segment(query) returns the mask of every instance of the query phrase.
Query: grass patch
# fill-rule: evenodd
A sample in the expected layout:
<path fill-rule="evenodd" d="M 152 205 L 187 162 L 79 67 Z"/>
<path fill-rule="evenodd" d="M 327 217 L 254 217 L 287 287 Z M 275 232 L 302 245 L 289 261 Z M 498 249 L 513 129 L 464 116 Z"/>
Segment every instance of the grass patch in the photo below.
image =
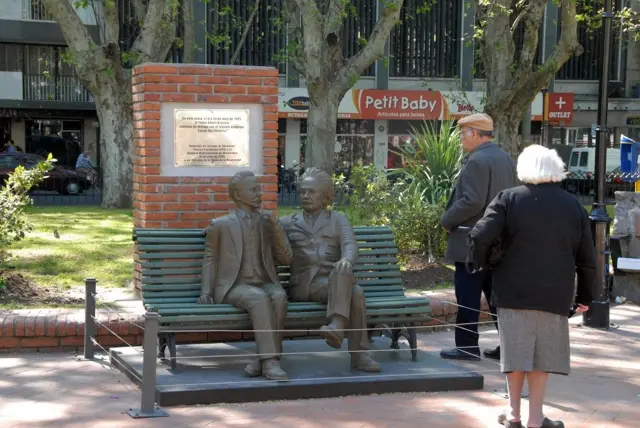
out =
<path fill-rule="evenodd" d="M 97 207 L 74 206 L 54 207 L 33 207 L 28 210 L 28 219 L 34 226 L 34 230 L 22 241 L 9 248 L 10 257 L 8 261 L 0 264 L 0 268 L 22 274 L 42 286 L 47 286 L 67 288 L 83 284 L 84 277 L 97 277 L 101 286 L 122 287 L 132 279 L 133 264 L 132 213 L 131 209 L 105 209 Z M 58 232 L 59 238 L 55 236 L 54 230 Z"/>

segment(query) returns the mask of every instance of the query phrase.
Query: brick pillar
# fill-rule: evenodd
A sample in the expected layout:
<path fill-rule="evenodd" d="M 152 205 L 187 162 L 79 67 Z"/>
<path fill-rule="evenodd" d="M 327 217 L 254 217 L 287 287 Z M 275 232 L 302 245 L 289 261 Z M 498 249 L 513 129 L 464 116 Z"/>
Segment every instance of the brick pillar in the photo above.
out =
<path fill-rule="evenodd" d="M 263 113 L 262 129 L 250 129 L 251 133 L 261 132 L 263 136 L 263 158 L 262 172 L 259 177 L 264 193 L 264 209 L 277 210 L 278 71 L 271 67 L 254 67 L 174 64 L 143 64 L 133 69 L 133 111 L 134 117 L 133 190 L 134 226 L 141 228 L 204 228 L 213 218 L 225 215 L 233 205 L 226 189 L 231 176 L 163 176 L 161 170 L 161 110 L 164 103 L 188 103 L 190 108 L 198 108 L 198 104 L 215 103 L 254 105 L 261 105 Z M 138 288 L 140 273 L 136 247 L 134 257 L 134 281 Z"/>

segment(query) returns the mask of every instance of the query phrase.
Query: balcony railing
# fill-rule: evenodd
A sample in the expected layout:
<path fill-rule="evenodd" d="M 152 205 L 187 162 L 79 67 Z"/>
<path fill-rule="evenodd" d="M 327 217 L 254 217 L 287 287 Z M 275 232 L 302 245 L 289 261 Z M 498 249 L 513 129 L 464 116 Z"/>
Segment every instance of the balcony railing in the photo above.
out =
<path fill-rule="evenodd" d="M 78 77 L 72 76 L 29 75 L 23 75 L 24 95 L 24 99 L 34 101 L 51 101 L 74 102 L 94 102 L 93 98 L 87 90 L 83 86 Z"/>
<path fill-rule="evenodd" d="M 46 11 L 45 6 L 43 0 L 22 0 L 22 14 L 24 20 L 45 21 L 54 21 L 52 15 Z"/>

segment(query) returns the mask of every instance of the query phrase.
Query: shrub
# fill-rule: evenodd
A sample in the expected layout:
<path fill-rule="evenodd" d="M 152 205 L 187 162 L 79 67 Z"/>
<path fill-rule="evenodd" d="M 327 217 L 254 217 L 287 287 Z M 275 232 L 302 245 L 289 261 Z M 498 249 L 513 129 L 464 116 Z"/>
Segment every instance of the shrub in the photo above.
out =
<path fill-rule="evenodd" d="M 24 211 L 33 202 L 28 193 L 32 188 L 40 183 L 46 176 L 47 172 L 51 170 L 55 161 L 50 154 L 48 158 L 33 168 L 26 169 L 22 166 L 18 166 L 9 176 L 0 190 L 0 217 L 2 220 L 0 223 L 0 260 L 3 259 L 4 251 L 10 244 L 22 240 L 32 228 L 25 218 Z"/>

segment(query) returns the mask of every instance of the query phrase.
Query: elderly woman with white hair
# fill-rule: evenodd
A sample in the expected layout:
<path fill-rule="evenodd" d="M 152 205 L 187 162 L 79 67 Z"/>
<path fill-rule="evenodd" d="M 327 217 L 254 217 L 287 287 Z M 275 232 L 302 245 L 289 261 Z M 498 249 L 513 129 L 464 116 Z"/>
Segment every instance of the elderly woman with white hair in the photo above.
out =
<path fill-rule="evenodd" d="M 517 165 L 518 178 L 524 184 L 499 193 L 486 210 L 484 216 L 469 233 L 469 243 L 476 268 L 491 268 L 493 272 L 492 302 L 497 309 L 501 350 L 501 371 L 506 374 L 509 395 L 510 409 L 498 416 L 499 423 L 507 427 L 522 428 L 520 409 L 522 388 L 526 377 L 529 389 L 529 411 L 527 427 L 564 427 L 564 423 L 546 418 L 543 412 L 543 403 L 549 373 L 568 375 L 570 371 L 570 354 L 568 316 L 573 305 L 578 313 L 586 311 L 592 300 L 592 288 L 595 281 L 595 254 L 587 212 L 577 200 L 558 185 L 565 177 L 564 164 L 556 152 L 538 145 L 533 145 L 526 148 L 519 157 Z M 575 286 L 577 272 L 577 291 Z"/>

